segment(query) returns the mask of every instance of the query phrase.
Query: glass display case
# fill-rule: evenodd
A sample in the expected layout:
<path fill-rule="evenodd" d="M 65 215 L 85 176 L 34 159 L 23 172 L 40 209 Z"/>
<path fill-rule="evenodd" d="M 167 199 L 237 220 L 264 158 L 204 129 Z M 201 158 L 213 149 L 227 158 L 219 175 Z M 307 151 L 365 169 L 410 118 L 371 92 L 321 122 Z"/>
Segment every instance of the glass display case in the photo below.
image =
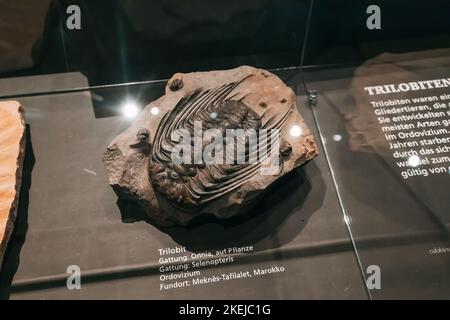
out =
<path fill-rule="evenodd" d="M 4 299 L 429 299 L 450 299 L 450 204 L 448 194 L 450 179 L 450 25 L 448 21 L 450 6 L 447 1 L 380 1 L 374 6 L 371 1 L 292 0 L 222 1 L 213 4 L 200 0 L 188 4 L 184 1 L 49 1 L 0 2 L 0 102 L 17 100 L 24 110 L 26 142 L 15 223 L 5 251 L 0 276 L 0 297 Z M 317 142 L 318 156 L 277 180 L 245 215 L 222 219 L 205 219 L 187 226 L 159 226 L 135 202 L 117 196 L 109 182 L 103 156 L 112 140 L 136 122 L 137 114 L 128 114 L 130 104 L 138 111 L 167 93 L 168 81 L 173 74 L 236 68 L 245 64 L 270 71 L 294 91 L 294 104 Z M 31 25 L 24 27 L 18 16 L 26 16 Z"/>

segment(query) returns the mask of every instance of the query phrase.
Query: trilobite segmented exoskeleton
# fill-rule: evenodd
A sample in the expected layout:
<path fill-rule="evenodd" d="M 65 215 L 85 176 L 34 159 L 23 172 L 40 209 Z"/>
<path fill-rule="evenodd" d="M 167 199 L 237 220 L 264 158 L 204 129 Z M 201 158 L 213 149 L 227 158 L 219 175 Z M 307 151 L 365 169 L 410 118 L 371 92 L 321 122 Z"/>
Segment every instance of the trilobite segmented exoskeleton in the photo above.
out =
<path fill-rule="evenodd" d="M 167 113 L 159 124 L 154 140 L 149 167 L 150 180 L 157 191 L 183 209 L 195 208 L 234 190 L 257 173 L 265 158 L 257 159 L 256 163 L 231 163 L 225 159 L 226 155 L 224 151 L 224 163 L 202 164 L 189 163 L 174 164 L 171 157 L 171 152 L 178 142 L 171 139 L 171 134 L 177 130 L 184 129 L 194 138 L 194 122 L 202 123 L 202 129 L 217 129 L 224 137 L 223 142 L 225 150 L 227 130 L 234 130 L 253 131 L 258 138 L 257 132 L 263 129 L 269 131 L 275 129 L 281 130 L 292 109 L 292 106 L 284 114 L 280 114 L 277 119 L 272 119 L 263 123 L 260 116 L 243 102 L 243 97 L 238 90 L 240 84 L 245 81 L 248 77 L 239 81 L 229 83 L 213 89 L 203 91 L 197 90 L 178 102 L 171 112 Z M 253 155 L 262 153 L 258 146 L 268 141 L 257 141 L 257 146 L 251 148 L 249 142 L 245 144 L 246 159 L 250 159 Z M 272 148 L 270 143 L 265 157 L 270 157 Z M 238 149 L 238 137 L 233 140 L 235 146 L 234 150 Z M 266 135 L 265 140 L 270 139 L 270 135 Z"/>

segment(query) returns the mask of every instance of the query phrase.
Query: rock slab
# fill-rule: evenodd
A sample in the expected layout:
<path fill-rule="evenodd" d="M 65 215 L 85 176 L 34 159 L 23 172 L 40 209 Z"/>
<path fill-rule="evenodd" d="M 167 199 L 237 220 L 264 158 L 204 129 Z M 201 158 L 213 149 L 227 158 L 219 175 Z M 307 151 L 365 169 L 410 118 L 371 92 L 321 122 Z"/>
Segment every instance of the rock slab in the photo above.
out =
<path fill-rule="evenodd" d="M 25 150 L 25 130 L 26 128 L 24 119 L 23 110 L 19 103 L 15 101 L 0 102 L 0 263 L 2 262 L 6 247 L 12 232 L 17 213 L 21 180 L 23 162 Z"/>
<path fill-rule="evenodd" d="M 126 131 L 119 135 L 109 144 L 103 160 L 109 175 L 109 182 L 118 195 L 127 197 L 138 202 L 153 222 L 160 226 L 187 225 L 200 215 L 213 215 L 219 218 L 228 218 L 245 212 L 266 189 L 276 180 L 317 156 L 318 150 L 312 135 L 299 113 L 295 93 L 276 76 L 268 71 L 247 66 L 229 70 L 187 73 L 177 73 L 168 81 L 164 96 L 148 105 Z M 179 135 L 174 136 L 174 132 L 186 132 L 193 138 L 186 146 L 196 145 L 196 123 L 201 123 L 203 130 L 210 129 L 224 137 L 223 141 L 203 135 L 199 137 L 204 156 L 210 142 L 222 141 L 215 146 L 221 145 L 212 154 L 223 151 L 223 161 L 218 163 L 196 163 L 185 161 L 181 164 L 174 161 L 173 153 L 180 145 Z M 227 162 L 229 144 L 225 143 L 229 129 L 250 132 L 279 132 L 278 136 L 265 139 L 260 135 L 255 149 L 243 144 L 248 161 L 252 155 L 263 154 L 265 142 L 269 151 L 266 158 L 260 156 L 256 162 L 249 161 L 243 164 Z M 274 167 L 266 164 L 277 157 L 279 161 Z M 195 151 L 185 149 L 181 154 L 192 156 Z"/>

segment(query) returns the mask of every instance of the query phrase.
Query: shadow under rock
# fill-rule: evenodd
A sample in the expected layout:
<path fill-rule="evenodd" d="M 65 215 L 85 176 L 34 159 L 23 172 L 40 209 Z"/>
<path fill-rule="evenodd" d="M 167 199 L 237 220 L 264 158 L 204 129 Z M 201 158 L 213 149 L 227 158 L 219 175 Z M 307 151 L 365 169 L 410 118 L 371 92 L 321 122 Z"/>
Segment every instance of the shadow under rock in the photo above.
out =
<path fill-rule="evenodd" d="M 325 183 L 316 164 L 312 161 L 306 166 L 299 168 L 284 176 L 274 183 L 254 201 L 255 205 L 245 213 L 228 219 L 220 219 L 213 216 L 201 216 L 194 220 L 190 226 L 186 227 L 178 226 L 161 228 L 151 223 L 144 211 L 139 205 L 120 197 L 117 202 L 121 213 L 123 222 L 145 221 L 166 233 L 178 244 L 184 246 L 190 251 L 195 252 L 233 247 L 246 246 L 258 244 L 255 250 L 263 250 L 279 247 L 293 240 L 302 230 L 314 212 L 321 208 L 324 200 L 325 188 Z"/>

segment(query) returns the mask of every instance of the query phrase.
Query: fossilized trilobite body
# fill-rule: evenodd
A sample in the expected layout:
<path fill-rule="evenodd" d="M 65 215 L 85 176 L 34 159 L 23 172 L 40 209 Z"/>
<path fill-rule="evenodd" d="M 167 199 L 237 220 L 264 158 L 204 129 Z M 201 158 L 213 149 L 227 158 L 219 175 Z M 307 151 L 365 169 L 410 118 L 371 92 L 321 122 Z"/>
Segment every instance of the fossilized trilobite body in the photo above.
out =
<path fill-rule="evenodd" d="M 153 221 L 160 225 L 187 224 L 194 218 L 202 214 L 211 214 L 221 218 L 231 217 L 245 211 L 245 207 L 272 183 L 282 176 L 315 157 L 318 153 L 312 136 L 295 106 L 295 94 L 279 78 L 264 70 L 244 66 L 236 69 L 174 75 L 168 82 L 164 96 L 148 105 L 128 129 L 114 139 L 108 147 L 104 157 L 110 183 L 118 193 L 130 195 L 139 202 Z M 192 161 L 174 161 L 173 154 L 179 148 L 182 135 L 192 137 L 188 144 L 193 148 L 183 149 L 182 160 L 186 154 Z M 278 158 L 275 172 L 269 174 L 261 174 L 268 160 Z M 250 136 L 228 136 L 230 130 L 239 131 L 257 135 L 256 144 L 251 142 Z M 209 162 L 202 156 L 209 150 L 216 160 Z M 197 127 L 200 122 L 202 134 L 198 135 Z M 215 136 L 207 135 L 206 132 L 215 132 Z M 270 135 L 274 131 L 278 133 L 275 137 Z M 196 161 L 200 149 L 200 160 Z M 223 139 L 216 140 L 217 135 Z M 232 152 L 228 152 L 230 145 Z"/>
<path fill-rule="evenodd" d="M 227 139 L 223 139 L 220 149 L 225 150 L 221 163 L 188 163 L 174 164 L 170 154 L 179 142 L 171 140 L 171 134 L 177 130 L 186 130 L 191 137 L 195 137 L 194 126 L 195 122 L 201 123 L 203 130 L 214 129 L 223 137 L 227 137 L 228 130 L 243 130 L 240 132 L 254 133 L 257 138 L 256 133 L 262 129 L 267 130 L 277 129 L 281 130 L 292 108 L 288 108 L 286 112 L 278 115 L 279 119 L 262 123 L 260 116 L 243 102 L 243 98 L 235 99 L 239 91 L 233 95 L 233 91 L 248 77 L 240 81 L 227 84 L 211 90 L 197 91 L 182 99 L 171 112 L 165 115 L 158 127 L 155 137 L 149 164 L 150 179 L 156 191 L 175 204 L 178 208 L 186 210 L 194 210 L 226 193 L 230 193 L 253 176 L 257 174 L 261 164 L 265 159 L 257 159 L 256 155 L 261 154 L 259 146 L 263 141 L 257 141 L 255 148 L 251 147 L 249 141 L 243 142 L 245 157 L 243 163 L 239 164 L 235 159 L 229 159 L 236 155 L 225 152 Z M 238 149 L 239 138 L 232 137 L 233 151 Z M 257 163 L 248 163 L 252 152 L 255 157 Z M 204 147 L 212 141 L 202 139 L 202 154 Z M 264 156 L 271 157 L 271 147 L 268 153 Z M 191 159 L 196 158 L 193 153 Z"/>

